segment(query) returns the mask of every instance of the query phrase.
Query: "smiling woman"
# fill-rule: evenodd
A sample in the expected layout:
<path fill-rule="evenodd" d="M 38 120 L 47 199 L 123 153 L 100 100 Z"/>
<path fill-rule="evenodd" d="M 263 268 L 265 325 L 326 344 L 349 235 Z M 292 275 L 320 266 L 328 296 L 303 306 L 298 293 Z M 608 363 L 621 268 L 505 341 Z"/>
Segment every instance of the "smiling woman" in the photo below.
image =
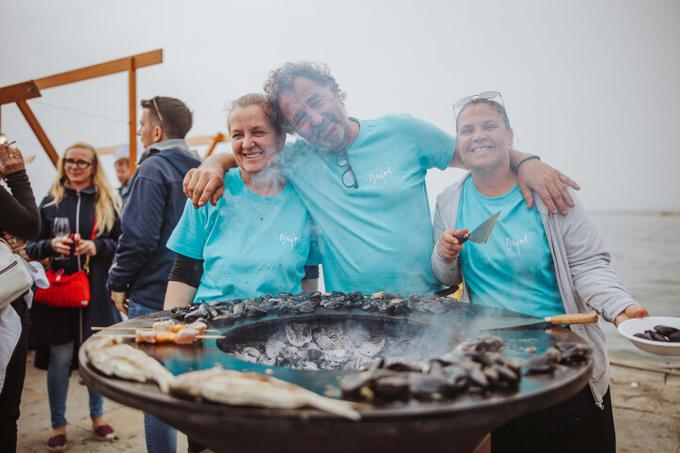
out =
<path fill-rule="evenodd" d="M 248 94 L 233 102 L 228 115 L 228 126 L 232 141 L 233 155 L 238 167 L 230 170 L 226 175 L 223 188 L 224 196 L 213 206 L 209 204 L 197 209 L 188 200 L 184 213 L 166 245 L 179 255 L 170 276 L 165 301 L 165 309 L 188 305 L 192 302 L 240 299 L 266 294 L 301 291 L 305 264 L 318 264 L 313 230 L 309 214 L 296 193 L 281 174 L 277 157 L 285 142 L 285 134 L 279 124 L 272 118 L 266 98 L 260 94 Z"/>
<path fill-rule="evenodd" d="M 59 308 L 40 303 L 33 304 L 31 315 L 30 343 L 36 350 L 35 366 L 47 369 L 49 403 L 53 432 L 47 443 L 50 451 L 63 451 L 66 446 L 66 401 L 73 354 L 90 334 L 92 326 L 109 326 L 122 320 L 110 302 L 105 284 L 120 232 L 120 200 L 108 183 L 94 148 L 86 143 L 76 143 L 67 148 L 58 164 L 58 175 L 48 195 L 40 204 L 41 222 L 40 237 L 26 246 L 30 257 L 37 260 L 49 259 L 52 272 L 70 275 L 82 270 L 86 270 L 90 291 L 90 301 L 86 308 Z M 103 420 L 103 398 L 90 391 L 90 415 L 94 432 L 101 440 L 114 438 L 113 429 Z M 57 224 L 68 224 L 70 231 L 63 234 L 57 230 Z M 36 296 L 36 302 L 42 301 Z"/>
<path fill-rule="evenodd" d="M 268 116 L 266 102 L 260 95 L 250 94 L 242 97 L 235 101 L 230 110 L 228 118 L 228 127 L 232 140 L 232 149 L 235 160 L 245 184 L 256 193 L 266 196 L 272 196 L 280 192 L 286 184 L 279 172 L 278 165 L 273 159 L 276 153 L 283 148 L 285 141 L 285 136 L 277 122 L 272 121 Z"/>
<path fill-rule="evenodd" d="M 465 281 L 464 298 L 476 304 L 508 309 L 539 317 L 568 313 L 585 313 L 595 311 L 607 321 L 618 323 L 630 317 L 646 316 L 646 312 L 622 286 L 609 266 L 609 254 L 604 248 L 602 241 L 578 204 L 564 216 L 550 213 L 538 197 L 535 206 L 528 208 L 523 201 L 515 171 L 511 168 L 509 154 L 512 146 L 513 134 L 504 106 L 486 96 L 467 97 L 456 117 L 458 136 L 457 152 L 471 172 L 467 178 L 447 188 L 438 198 L 434 221 L 435 247 L 431 258 L 435 276 L 450 287 Z M 547 442 L 556 447 L 550 451 L 586 451 L 615 452 L 615 442 L 604 335 L 597 325 L 570 327 L 593 348 L 595 358 L 590 387 L 559 405 L 513 421 L 492 433 L 493 452 L 543 451 Z M 492 214 L 499 211 L 500 217 L 486 244 L 477 244 L 460 240 L 468 227 L 474 228 Z"/>

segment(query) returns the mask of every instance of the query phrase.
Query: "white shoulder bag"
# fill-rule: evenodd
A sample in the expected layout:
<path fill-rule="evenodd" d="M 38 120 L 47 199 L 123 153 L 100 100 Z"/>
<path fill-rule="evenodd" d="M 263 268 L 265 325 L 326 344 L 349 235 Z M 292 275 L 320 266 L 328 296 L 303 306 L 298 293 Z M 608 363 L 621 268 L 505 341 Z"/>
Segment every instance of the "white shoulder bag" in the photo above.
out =
<path fill-rule="evenodd" d="M 11 247 L 5 240 L 0 238 L 0 309 L 5 307 L 15 300 L 31 288 L 33 283 L 33 279 L 28 271 L 27 266 L 24 260 L 13 252 Z"/>

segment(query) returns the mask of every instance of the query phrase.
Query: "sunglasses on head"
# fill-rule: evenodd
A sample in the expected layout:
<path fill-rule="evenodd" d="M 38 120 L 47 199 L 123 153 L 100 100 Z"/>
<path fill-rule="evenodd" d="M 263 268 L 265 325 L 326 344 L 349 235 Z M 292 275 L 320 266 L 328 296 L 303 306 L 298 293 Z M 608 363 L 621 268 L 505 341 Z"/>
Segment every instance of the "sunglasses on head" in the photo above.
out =
<path fill-rule="evenodd" d="M 485 91 L 471 96 L 466 96 L 460 99 L 453 104 L 454 116 L 457 118 L 459 114 L 466 105 L 472 101 L 479 99 L 488 100 L 495 100 L 497 97 L 500 101 L 499 103 L 504 106 L 503 100 L 500 91 Z"/>
<path fill-rule="evenodd" d="M 157 114 L 161 127 L 163 127 L 164 121 L 163 123 L 163 118 L 158 107 L 157 102 L 157 97 L 159 96 L 156 96 L 152 98 L 152 102 L 154 106 L 156 114 Z"/>

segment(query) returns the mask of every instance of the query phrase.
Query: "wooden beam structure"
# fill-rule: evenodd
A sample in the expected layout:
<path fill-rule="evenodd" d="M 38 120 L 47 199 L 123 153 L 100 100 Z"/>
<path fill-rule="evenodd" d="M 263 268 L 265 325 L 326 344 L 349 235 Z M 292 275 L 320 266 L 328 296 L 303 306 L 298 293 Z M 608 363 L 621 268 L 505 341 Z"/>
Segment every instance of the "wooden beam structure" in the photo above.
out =
<path fill-rule="evenodd" d="M 109 75 L 121 72 L 129 71 L 131 64 L 134 69 L 162 63 L 163 54 L 161 49 L 157 49 L 152 51 L 122 58 L 69 71 L 34 80 L 38 88 L 43 89 L 54 87 Z"/>
<path fill-rule="evenodd" d="M 114 74 L 121 72 L 128 72 L 129 145 L 131 165 L 135 169 L 137 146 L 136 135 L 136 107 L 137 102 L 136 69 L 162 63 L 163 59 L 163 52 L 161 48 L 151 51 L 85 67 L 3 87 L 0 87 L 0 108 L 3 104 L 16 103 L 52 162 L 56 166 L 58 156 L 52 144 L 26 101 L 41 96 L 41 90 Z"/>
<path fill-rule="evenodd" d="M 186 143 L 190 146 L 208 146 L 208 149 L 205 154 L 204 158 L 208 157 L 213 154 L 218 144 L 222 142 L 227 142 L 231 141 L 231 137 L 229 135 L 222 132 L 217 132 L 214 136 L 206 135 L 191 137 L 186 138 Z M 112 146 L 97 147 L 96 150 L 97 154 L 102 155 L 113 154 L 121 145 L 114 145 Z"/>
<path fill-rule="evenodd" d="M 230 141 L 231 137 L 220 132 L 218 132 L 213 138 L 212 142 L 209 147 L 205 154 L 204 158 L 210 157 L 214 152 L 218 144 L 218 143 L 223 142 Z"/>
<path fill-rule="evenodd" d="M 58 154 L 49 140 L 46 134 L 25 100 L 19 100 L 17 104 L 21 112 L 46 152 L 55 168 L 58 160 Z"/>
<path fill-rule="evenodd" d="M 135 170 L 136 170 L 137 156 L 136 113 L 136 101 L 137 97 L 136 86 L 136 69 L 134 65 L 134 58 L 128 59 L 128 91 L 129 113 L 129 158 L 130 174 L 134 174 Z"/>
<path fill-rule="evenodd" d="M 24 82 L 0 88 L 0 105 L 22 101 L 33 98 L 40 97 L 41 95 L 39 89 L 34 81 L 27 81 Z"/>

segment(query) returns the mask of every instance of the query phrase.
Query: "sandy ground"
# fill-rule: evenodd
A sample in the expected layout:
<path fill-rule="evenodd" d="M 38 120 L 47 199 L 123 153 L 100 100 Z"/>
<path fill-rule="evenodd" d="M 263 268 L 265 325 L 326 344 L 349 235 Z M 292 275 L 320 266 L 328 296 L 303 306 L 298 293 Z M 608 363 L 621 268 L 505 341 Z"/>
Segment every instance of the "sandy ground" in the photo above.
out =
<path fill-rule="evenodd" d="M 144 437 L 143 413 L 106 399 L 104 405 L 105 417 L 116 432 L 117 438 L 114 442 L 100 442 L 93 433 L 89 416 L 87 388 L 79 383 L 79 374 L 75 372 L 71 375 L 66 415 L 69 425 L 67 430 L 68 452 L 100 452 L 104 453 L 133 452 L 146 452 Z M 50 434 L 50 418 L 46 382 L 46 372 L 35 368 L 29 360 L 24 390 L 22 397 L 21 414 L 19 422 L 19 431 L 18 452 L 47 452 L 46 442 Z M 181 432 L 178 436 L 178 452 L 187 452 L 186 438 Z"/>
<path fill-rule="evenodd" d="M 677 358 L 667 361 L 660 357 L 644 353 L 647 357 L 630 360 L 630 355 L 610 353 L 611 369 L 611 382 L 617 437 L 617 451 L 626 453 L 641 452 L 649 452 L 680 453 L 680 362 Z"/>
<path fill-rule="evenodd" d="M 644 360 L 626 361 L 624 356 L 620 357 L 612 356 L 612 392 L 617 433 L 617 450 L 622 453 L 657 451 L 667 453 L 680 453 L 680 367 L 677 362 L 665 362 L 657 360 Z M 79 377 L 74 373 L 71 379 L 67 409 L 67 417 L 70 422 L 68 433 L 69 452 L 145 452 L 142 412 L 108 400 L 105 403 L 105 416 L 115 429 L 118 439 L 113 442 L 101 442 L 96 439 L 91 429 L 88 411 L 88 400 L 86 387 L 79 384 Z M 49 412 L 46 387 L 46 374 L 29 363 L 27 367 L 27 376 L 22 402 L 22 413 L 19 423 L 19 452 L 45 452 L 47 438 L 49 434 Z M 185 435 L 180 434 L 178 438 L 179 452 L 187 452 Z"/>

